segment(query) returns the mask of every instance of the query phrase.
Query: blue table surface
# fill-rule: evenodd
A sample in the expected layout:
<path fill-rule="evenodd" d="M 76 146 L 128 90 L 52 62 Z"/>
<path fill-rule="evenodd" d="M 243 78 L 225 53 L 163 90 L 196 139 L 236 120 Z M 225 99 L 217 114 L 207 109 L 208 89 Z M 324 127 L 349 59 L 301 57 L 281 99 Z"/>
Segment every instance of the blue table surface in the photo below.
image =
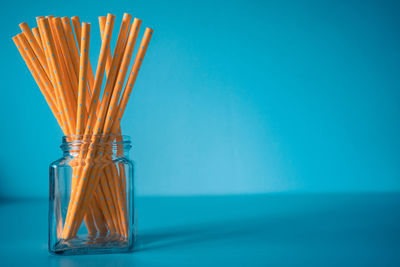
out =
<path fill-rule="evenodd" d="M 104 255 L 74 256 L 53 256 L 47 253 L 47 200 L 13 201 L 3 200 L 0 204 L 0 266 L 95 266 L 283 266 L 400 266 L 400 194 L 279 194 L 244 196 L 165 197 L 137 197 L 136 202 L 138 213 L 138 247 L 133 253 Z"/>

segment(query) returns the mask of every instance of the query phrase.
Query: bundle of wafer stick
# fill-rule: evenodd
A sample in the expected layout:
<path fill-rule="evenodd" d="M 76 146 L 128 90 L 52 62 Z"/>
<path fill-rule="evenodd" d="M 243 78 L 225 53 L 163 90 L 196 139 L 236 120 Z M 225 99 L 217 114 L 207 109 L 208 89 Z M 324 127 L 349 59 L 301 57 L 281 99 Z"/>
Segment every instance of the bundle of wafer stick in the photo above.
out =
<path fill-rule="evenodd" d="M 124 187 L 125 172 L 119 168 L 124 167 L 113 164 L 98 166 L 92 162 L 108 162 L 109 153 L 96 149 L 94 145 L 121 134 L 120 122 L 125 110 L 153 32 L 151 28 L 146 28 L 130 70 L 129 67 L 142 21 L 136 18 L 132 19 L 131 15 L 124 13 L 113 54 L 110 45 L 116 16 L 110 14 L 99 18 L 100 33 L 102 41 L 95 73 L 89 58 L 91 24 L 83 22 L 81 25 L 79 17 L 36 17 L 37 27 L 30 28 L 25 22 L 19 25 L 22 32 L 12 38 L 14 42 L 63 132 L 67 136 L 89 136 L 90 145 L 80 150 L 76 158 L 87 164 L 77 164 L 72 173 L 71 193 L 68 209 L 60 235 L 63 240 L 75 237 L 84 220 L 89 233 L 115 233 L 125 237 L 129 236 L 126 195 Z"/>

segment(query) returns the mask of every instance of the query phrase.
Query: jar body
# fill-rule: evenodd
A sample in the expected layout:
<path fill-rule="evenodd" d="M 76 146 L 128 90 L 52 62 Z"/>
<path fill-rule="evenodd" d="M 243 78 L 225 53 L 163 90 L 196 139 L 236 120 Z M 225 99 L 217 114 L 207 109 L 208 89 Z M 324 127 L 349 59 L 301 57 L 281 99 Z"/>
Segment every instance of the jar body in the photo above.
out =
<path fill-rule="evenodd" d="M 117 138 L 64 137 L 62 147 L 64 151 L 64 157 L 50 164 L 49 186 L 49 252 L 53 254 L 65 255 L 84 254 L 114 253 L 127 252 L 133 249 L 136 231 L 134 207 L 134 164 L 129 158 L 130 141 L 125 137 Z"/>

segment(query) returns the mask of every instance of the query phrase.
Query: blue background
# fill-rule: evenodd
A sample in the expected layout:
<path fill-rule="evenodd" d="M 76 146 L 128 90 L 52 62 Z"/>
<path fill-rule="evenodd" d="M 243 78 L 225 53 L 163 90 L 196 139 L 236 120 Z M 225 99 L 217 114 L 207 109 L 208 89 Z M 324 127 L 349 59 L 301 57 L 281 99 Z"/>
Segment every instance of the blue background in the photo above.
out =
<path fill-rule="evenodd" d="M 2 4 L 0 52 L 2 50 L 1 73 L 0 137 L 2 152 L 0 156 L 0 198 L 46 197 L 48 193 L 48 164 L 62 155 L 59 147 L 62 134 L 10 38 L 19 32 L 18 23 L 25 21 L 32 27 L 37 15 L 71 16 L 80 15 L 82 21 L 92 22 L 92 61 L 96 62 L 100 42 L 96 17 L 110 12 L 118 16 L 117 29 L 124 11 L 143 20 L 142 27 L 151 26 L 155 32 L 145 59 L 123 122 L 123 131 L 134 139 L 134 149 L 131 154 L 136 163 L 136 187 L 138 195 L 175 195 L 248 194 L 272 192 L 345 192 L 398 191 L 400 187 L 399 69 L 400 65 L 399 6 L 395 1 L 131 1 L 107 1 L 94 1 L 34 1 L 13 1 Z"/>

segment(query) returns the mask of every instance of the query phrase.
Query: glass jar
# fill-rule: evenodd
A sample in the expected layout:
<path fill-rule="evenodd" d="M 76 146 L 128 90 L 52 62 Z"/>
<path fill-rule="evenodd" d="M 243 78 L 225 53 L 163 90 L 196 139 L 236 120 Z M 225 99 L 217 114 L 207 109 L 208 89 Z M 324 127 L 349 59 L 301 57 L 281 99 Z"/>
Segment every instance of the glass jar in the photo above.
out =
<path fill-rule="evenodd" d="M 98 136 L 92 136 L 63 136 L 62 143 L 63 157 L 50 165 L 49 212 L 49 253 L 62 255 L 83 254 L 112 253 L 126 252 L 132 250 L 136 231 L 135 226 L 133 194 L 133 176 L 134 170 L 133 163 L 129 158 L 129 151 L 131 147 L 130 137 L 118 135 Z"/>

